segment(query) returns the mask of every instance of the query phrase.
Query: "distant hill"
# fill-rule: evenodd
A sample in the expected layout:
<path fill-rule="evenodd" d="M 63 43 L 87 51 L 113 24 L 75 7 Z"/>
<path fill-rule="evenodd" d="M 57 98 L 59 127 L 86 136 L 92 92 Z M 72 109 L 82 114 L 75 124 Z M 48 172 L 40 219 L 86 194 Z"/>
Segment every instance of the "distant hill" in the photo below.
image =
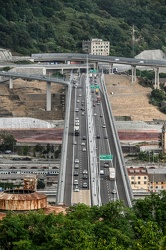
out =
<path fill-rule="evenodd" d="M 39 52 L 81 52 L 82 40 L 87 40 L 93 38 L 98 38 L 110 41 L 111 46 L 110 51 L 110 55 L 127 56 L 131 57 L 146 49 L 160 49 L 166 52 L 166 5 L 165 1 L 161 1 L 155 0 L 151 1 L 147 0 L 137 0 L 133 1 L 129 0 L 73 0 L 20 0 L 7 0 L 9 1 L 0 0 L 0 47 L 9 49 L 18 53 L 26 55 Z"/>

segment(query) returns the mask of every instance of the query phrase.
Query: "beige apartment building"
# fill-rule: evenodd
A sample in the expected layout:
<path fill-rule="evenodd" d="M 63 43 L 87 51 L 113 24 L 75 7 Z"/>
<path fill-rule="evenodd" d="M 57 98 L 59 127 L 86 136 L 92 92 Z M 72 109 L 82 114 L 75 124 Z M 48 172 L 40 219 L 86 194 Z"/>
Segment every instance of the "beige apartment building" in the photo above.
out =
<path fill-rule="evenodd" d="M 166 168 L 155 168 L 153 167 L 149 168 L 143 167 L 135 168 L 131 167 L 127 169 L 130 182 L 132 190 L 135 191 L 139 191 L 139 190 L 147 192 L 156 192 L 156 193 L 166 189 Z"/>
<path fill-rule="evenodd" d="M 149 184 L 149 179 L 148 174 L 146 168 L 142 167 L 138 168 L 132 168 L 132 167 L 127 169 L 129 178 L 131 185 L 132 190 L 143 190 L 148 191 L 148 186 L 149 188 L 148 182 Z"/>
<path fill-rule="evenodd" d="M 109 55 L 110 47 L 110 42 L 108 41 L 104 41 L 101 39 L 95 38 L 97 39 L 92 39 L 88 41 L 83 41 L 82 44 L 82 51 L 88 54 L 97 55 L 107 56 Z"/>

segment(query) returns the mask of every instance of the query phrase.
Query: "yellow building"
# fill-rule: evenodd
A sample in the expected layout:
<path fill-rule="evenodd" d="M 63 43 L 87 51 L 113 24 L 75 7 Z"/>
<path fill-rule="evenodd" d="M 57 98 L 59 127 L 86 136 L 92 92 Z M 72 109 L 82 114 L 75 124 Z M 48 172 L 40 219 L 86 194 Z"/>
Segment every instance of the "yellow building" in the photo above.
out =
<path fill-rule="evenodd" d="M 143 167 L 138 168 L 134 168 L 132 167 L 127 169 L 129 178 L 131 185 L 132 190 L 143 190 L 148 191 L 149 185 L 149 179 L 147 171 L 147 169 Z"/>
<path fill-rule="evenodd" d="M 132 190 L 135 191 L 142 190 L 140 191 L 155 192 L 159 192 L 163 190 L 166 190 L 166 168 L 156 168 L 152 167 L 148 168 L 142 167 L 139 168 L 131 167 L 127 169 L 129 178 L 131 185 Z"/>
<path fill-rule="evenodd" d="M 162 190 L 166 190 L 166 169 L 164 168 L 158 168 L 154 169 L 153 168 L 146 170 L 148 171 L 149 179 L 149 191 L 156 192 L 158 192 Z"/>

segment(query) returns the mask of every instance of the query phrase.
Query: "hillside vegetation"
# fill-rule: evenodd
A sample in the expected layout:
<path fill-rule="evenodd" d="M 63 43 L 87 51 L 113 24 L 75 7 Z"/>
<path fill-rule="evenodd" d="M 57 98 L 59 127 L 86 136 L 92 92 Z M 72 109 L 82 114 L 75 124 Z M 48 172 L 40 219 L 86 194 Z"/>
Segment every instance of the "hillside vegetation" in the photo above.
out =
<path fill-rule="evenodd" d="M 106 204 L 100 207 L 94 206 L 91 208 L 83 204 L 68 208 L 65 215 L 61 214 L 57 215 L 53 214 L 46 215 L 42 213 L 31 212 L 27 214 L 23 213 L 18 213 L 10 212 L 0 223 L 0 249 L 3 250 L 95 250 L 165 250 L 166 242 L 166 222 L 165 218 L 166 214 L 165 209 L 166 194 L 164 190 L 158 195 L 154 193 L 149 197 L 144 200 L 139 200 L 135 201 L 133 208 L 128 208 L 124 206 L 122 201 L 118 201 Z"/>
<path fill-rule="evenodd" d="M 110 41 L 111 46 L 110 51 L 110 55 L 127 56 L 133 56 L 141 51 L 145 49 L 161 49 L 165 52 L 166 44 L 166 4 L 165 0 L 132 0 L 90 0 L 27 0 L 8 0 L 6 1 L 0 0 L 0 47 L 4 48 L 8 48 L 16 52 L 25 55 L 40 52 L 81 52 L 82 40 L 87 40 L 93 38 L 98 38 Z M 134 50 L 132 44 L 132 32 L 133 24 L 135 29 L 135 35 Z"/>

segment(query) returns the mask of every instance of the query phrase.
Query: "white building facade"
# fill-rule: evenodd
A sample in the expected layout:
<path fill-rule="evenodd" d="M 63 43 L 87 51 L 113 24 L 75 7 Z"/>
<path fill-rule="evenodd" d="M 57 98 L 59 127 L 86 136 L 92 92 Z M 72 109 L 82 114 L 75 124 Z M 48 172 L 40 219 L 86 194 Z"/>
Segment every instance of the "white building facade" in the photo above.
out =
<path fill-rule="evenodd" d="M 110 47 L 110 42 L 108 41 L 104 41 L 101 39 L 95 38 L 97 39 L 92 39 L 88 41 L 83 41 L 82 44 L 82 51 L 88 54 L 97 55 L 107 56 L 109 55 Z"/>

